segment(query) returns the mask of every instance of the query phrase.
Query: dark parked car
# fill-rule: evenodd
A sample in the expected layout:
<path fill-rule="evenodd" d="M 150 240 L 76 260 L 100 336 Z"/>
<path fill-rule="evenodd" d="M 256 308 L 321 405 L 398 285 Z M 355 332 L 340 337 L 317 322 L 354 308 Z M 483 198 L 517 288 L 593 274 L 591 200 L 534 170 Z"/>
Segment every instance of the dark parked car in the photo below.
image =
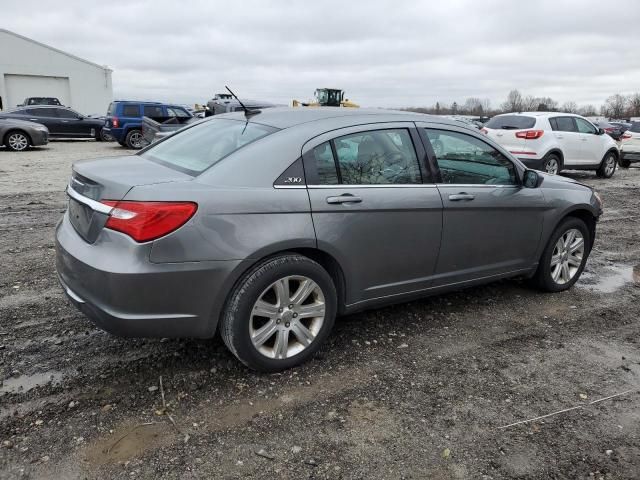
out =
<path fill-rule="evenodd" d="M 291 367 L 312 357 L 329 334 L 337 315 L 515 276 L 529 277 L 537 286 L 551 293 L 569 289 L 580 277 L 595 239 L 596 222 L 602 211 L 601 200 L 591 188 L 569 179 L 530 170 L 495 142 L 473 129 L 451 120 L 411 113 L 341 108 L 273 108 L 246 118 L 242 112 L 217 116 L 192 125 L 132 156 L 75 162 L 68 190 L 69 207 L 56 230 L 57 270 L 64 289 L 73 303 L 103 329 L 123 336 L 188 337 L 213 337 L 218 330 L 229 349 L 245 364 L 258 370 L 273 371 Z M 437 156 L 432 144 L 439 143 Z"/>
<path fill-rule="evenodd" d="M 53 106 L 62 106 L 62 105 L 58 98 L 54 97 L 26 97 L 22 104 L 16 106 L 46 105 Z"/>
<path fill-rule="evenodd" d="M 151 102 L 129 101 L 118 100 L 111 103 L 108 108 L 106 120 L 105 131 L 121 145 L 131 149 L 141 149 L 149 144 L 144 138 L 142 129 L 143 117 L 147 117 L 150 119 L 161 123 L 172 117 L 179 117 L 192 118 L 192 116 L 184 107 L 177 105 L 165 104 L 158 102 Z"/>
<path fill-rule="evenodd" d="M 612 123 L 603 121 L 593 123 L 598 127 L 602 128 L 606 134 L 607 134 L 615 140 L 620 141 L 623 134 L 628 128 L 619 123 L 617 124 Z"/>
<path fill-rule="evenodd" d="M 50 138 L 94 138 L 101 141 L 101 131 L 104 126 L 104 120 L 85 116 L 67 107 L 41 106 L 31 106 L 29 107 L 21 107 L 0 113 L 0 117 L 16 119 L 39 123 L 45 125 L 48 129 Z"/>
<path fill-rule="evenodd" d="M 9 149 L 15 151 L 24 151 L 30 146 L 40 146 L 48 144 L 48 129 L 42 124 L 26 121 L 0 117 L 0 144 L 4 145 Z"/>

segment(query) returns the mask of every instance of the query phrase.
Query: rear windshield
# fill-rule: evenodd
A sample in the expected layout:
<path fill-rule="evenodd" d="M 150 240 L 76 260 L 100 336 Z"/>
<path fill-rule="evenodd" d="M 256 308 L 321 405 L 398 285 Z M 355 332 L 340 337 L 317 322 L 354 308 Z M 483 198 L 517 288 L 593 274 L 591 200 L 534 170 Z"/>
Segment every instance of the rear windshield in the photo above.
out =
<path fill-rule="evenodd" d="M 535 118 L 521 115 L 503 115 L 494 117 L 485 124 L 485 127 L 493 129 L 505 129 L 509 130 L 522 129 L 528 129 L 534 127 L 536 120 Z"/>
<path fill-rule="evenodd" d="M 629 130 L 632 132 L 636 133 L 640 133 L 640 122 L 634 122 L 630 128 Z"/>
<path fill-rule="evenodd" d="M 242 147 L 278 130 L 276 128 L 258 124 L 225 119 L 213 119 L 188 128 L 141 153 L 143 157 L 191 175 L 198 175 L 219 161 Z"/>

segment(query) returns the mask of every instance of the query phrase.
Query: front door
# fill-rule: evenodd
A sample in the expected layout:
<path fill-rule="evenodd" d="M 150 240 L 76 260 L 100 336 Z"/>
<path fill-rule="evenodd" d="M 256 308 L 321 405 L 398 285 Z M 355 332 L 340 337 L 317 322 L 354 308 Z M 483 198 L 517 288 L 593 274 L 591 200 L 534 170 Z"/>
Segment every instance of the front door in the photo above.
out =
<path fill-rule="evenodd" d="M 431 286 L 439 251 L 442 223 L 442 203 L 436 186 L 431 183 L 424 164 L 425 151 L 412 123 L 401 122 L 347 128 L 323 135 L 307 143 L 303 149 L 303 154 L 313 221 L 319 248 L 332 254 L 342 266 L 347 288 L 345 301 L 349 305 L 368 300 L 424 290 Z"/>
<path fill-rule="evenodd" d="M 591 123 L 584 119 L 576 117 L 575 120 L 577 128 L 580 133 L 581 143 L 581 158 L 584 163 L 592 165 L 599 164 L 604 155 L 602 144 L 603 146 L 602 136 L 598 134 L 598 129 Z"/>
<path fill-rule="evenodd" d="M 441 286 L 497 276 L 531 268 L 535 263 L 542 229 L 543 211 L 546 205 L 540 189 L 525 188 L 520 185 L 520 173 L 513 162 L 483 139 L 456 127 L 421 128 L 422 137 L 431 154 L 437 149 L 436 161 L 441 174 L 437 184 L 443 203 L 443 224 L 442 243 L 433 286 Z"/>
<path fill-rule="evenodd" d="M 581 134 L 578 132 L 574 117 L 566 116 L 552 117 L 549 121 L 553 130 L 553 134 L 556 138 L 563 154 L 564 164 L 568 166 L 573 165 L 579 165 L 584 163 L 582 156 L 582 143 Z"/>
<path fill-rule="evenodd" d="M 70 138 L 87 137 L 95 137 L 95 127 L 92 126 L 90 122 L 86 122 L 80 114 L 71 110 L 62 108 L 56 108 L 56 113 L 60 121 L 60 128 L 62 132 L 62 135 Z"/>

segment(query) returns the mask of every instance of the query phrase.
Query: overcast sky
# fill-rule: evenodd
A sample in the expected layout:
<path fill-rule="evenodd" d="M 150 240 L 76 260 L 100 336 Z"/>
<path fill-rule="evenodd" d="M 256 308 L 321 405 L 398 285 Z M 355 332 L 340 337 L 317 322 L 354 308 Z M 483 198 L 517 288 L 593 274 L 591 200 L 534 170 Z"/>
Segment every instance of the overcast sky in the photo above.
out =
<path fill-rule="evenodd" d="M 610 94 L 640 91 L 640 2 L 635 0 L 613 2 L 581 0 L 494 1 L 490 0 L 404 1 L 399 0 L 335 1 L 174 1 L 109 0 L 104 2 L 66 1 L 1 0 L 0 5 L 0 26 L 113 69 L 114 97 L 191 103 L 204 101 L 229 84 L 240 96 L 284 103 L 311 98 L 315 88 L 325 86 L 343 88 L 350 99 L 364 106 L 400 107 L 459 102 L 470 96 L 490 99 L 493 106 L 499 106 L 510 89 L 517 88 L 525 95 L 548 96 L 562 103 L 569 100 L 600 105 Z"/>

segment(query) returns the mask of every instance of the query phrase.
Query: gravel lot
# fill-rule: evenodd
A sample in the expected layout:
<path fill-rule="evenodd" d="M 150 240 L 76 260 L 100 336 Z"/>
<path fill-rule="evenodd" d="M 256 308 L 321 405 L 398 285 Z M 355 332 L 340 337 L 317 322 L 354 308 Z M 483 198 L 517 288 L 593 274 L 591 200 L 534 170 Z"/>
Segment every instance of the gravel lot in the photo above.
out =
<path fill-rule="evenodd" d="M 640 478 L 640 323 L 640 168 L 618 171 L 611 180 L 600 180 L 590 172 L 570 174 L 599 189 L 606 205 L 594 250 L 582 279 L 572 290 L 559 294 L 541 294 L 516 279 L 339 319 L 330 341 L 314 361 L 283 374 L 261 375 L 247 371 L 225 350 L 220 340 L 122 340 L 99 330 L 67 303 L 54 275 L 54 227 L 66 207 L 64 190 L 73 160 L 124 153 L 119 144 L 90 142 L 58 142 L 22 154 L 0 150 L 0 380 L 0 478 L 352 478 L 375 479 L 418 478 L 531 478 Z M 509 428 L 499 427 L 576 406 L 581 408 Z M 601 402 L 589 403 L 624 391 L 628 393 Z"/>

